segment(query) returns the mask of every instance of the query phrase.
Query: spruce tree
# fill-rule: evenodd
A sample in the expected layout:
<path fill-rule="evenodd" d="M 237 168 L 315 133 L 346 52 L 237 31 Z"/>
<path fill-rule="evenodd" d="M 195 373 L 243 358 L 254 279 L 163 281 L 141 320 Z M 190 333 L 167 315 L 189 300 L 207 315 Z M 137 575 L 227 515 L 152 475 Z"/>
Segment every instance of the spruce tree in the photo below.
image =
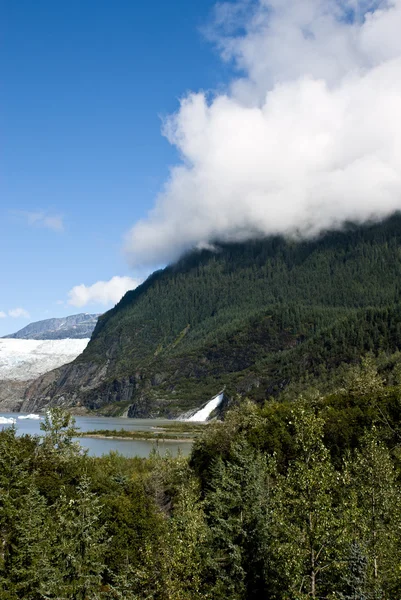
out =
<path fill-rule="evenodd" d="M 226 461 L 221 458 L 216 460 L 210 474 L 209 488 L 206 493 L 205 507 L 210 533 L 210 571 L 214 578 L 213 598 L 222 598 L 238 599 L 263 597 L 267 590 L 266 574 L 268 570 L 268 553 L 270 516 L 269 509 L 269 481 L 266 457 L 256 452 L 242 439 L 232 444 L 230 456 Z"/>
<path fill-rule="evenodd" d="M 359 543 L 355 541 L 350 544 L 349 555 L 346 562 L 346 568 L 342 578 L 343 583 L 342 590 L 339 595 L 340 595 L 341 600 L 369 600 L 367 593 L 367 566 L 368 562 L 365 553 Z"/>
<path fill-rule="evenodd" d="M 19 517 L 18 512 L 18 504 L 21 498 L 26 494 L 30 480 L 27 461 L 21 455 L 15 427 L 11 427 L 4 430 L 0 431 L 0 592 L 7 587 L 9 575 L 7 569 L 7 564 L 9 560 L 9 556 L 12 551 L 13 526 Z"/>
<path fill-rule="evenodd" d="M 76 497 L 70 498 L 63 492 L 55 507 L 55 516 L 51 538 L 52 554 L 52 567 L 46 591 L 46 597 L 59 600 L 96 600 L 101 597 L 101 587 L 102 575 L 105 569 L 104 559 L 106 536 L 105 528 L 101 521 L 102 508 L 99 499 L 90 489 L 90 481 L 85 475 L 77 488 Z"/>
<path fill-rule="evenodd" d="M 51 550 L 49 542 L 50 538 L 50 530 L 49 515 L 46 502 L 37 489 L 32 481 L 27 489 L 20 497 L 15 500 L 15 517 L 10 524 L 10 535 L 4 563 L 5 576 L 1 586 L 0 598 L 6 598 L 10 600 L 14 598 L 34 600 L 43 598 L 42 591 L 46 586 L 46 582 L 49 572 L 49 565 Z"/>

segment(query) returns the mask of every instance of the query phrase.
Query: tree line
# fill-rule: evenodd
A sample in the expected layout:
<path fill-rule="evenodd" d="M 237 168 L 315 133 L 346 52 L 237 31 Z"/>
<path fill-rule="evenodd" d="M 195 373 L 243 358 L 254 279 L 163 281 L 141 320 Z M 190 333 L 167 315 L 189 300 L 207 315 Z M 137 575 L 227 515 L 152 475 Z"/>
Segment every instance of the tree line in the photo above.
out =
<path fill-rule="evenodd" d="M 98 458 L 89 457 L 74 440 L 76 433 L 72 417 L 57 408 L 46 414 L 41 437 L 17 436 L 14 427 L 4 428 L 0 433 L 0 598 L 6 600 L 72 599 L 177 600 L 245 600 L 250 599 L 303 600 L 307 598 L 375 600 L 393 600 L 401 596 L 401 390 L 396 361 L 386 377 L 374 358 L 368 355 L 359 365 L 348 370 L 336 391 L 324 395 L 311 386 L 295 398 L 269 401 L 262 405 L 241 401 L 228 414 L 224 422 L 212 422 L 194 444 L 190 459 L 153 453 L 148 459 L 125 458 L 115 452 Z"/>

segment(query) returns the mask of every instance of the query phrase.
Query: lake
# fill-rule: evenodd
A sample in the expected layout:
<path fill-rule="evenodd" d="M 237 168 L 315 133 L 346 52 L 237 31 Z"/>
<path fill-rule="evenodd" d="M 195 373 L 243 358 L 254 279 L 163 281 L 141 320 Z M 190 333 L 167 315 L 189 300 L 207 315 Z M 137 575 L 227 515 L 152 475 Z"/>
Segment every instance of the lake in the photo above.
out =
<path fill-rule="evenodd" d="M 191 450 L 191 442 L 185 442 L 169 441 L 165 442 L 151 441 L 104 439 L 86 438 L 79 438 L 80 445 L 88 450 L 89 455 L 100 456 L 116 450 L 121 454 L 128 457 L 136 456 L 147 457 L 153 448 L 157 448 L 162 455 L 167 451 L 174 455 L 180 452 L 187 457 Z M 160 426 L 172 422 L 164 419 L 137 419 L 94 416 L 75 416 L 76 426 L 83 432 L 103 429 L 118 430 L 122 429 L 132 431 L 151 431 L 153 427 Z M 42 434 L 39 420 L 20 420 L 17 416 L 23 416 L 27 413 L 0 413 L 0 417 L 16 418 L 17 435 L 27 434 L 36 435 Z M 0 428 L 11 426 L 0 424 Z"/>

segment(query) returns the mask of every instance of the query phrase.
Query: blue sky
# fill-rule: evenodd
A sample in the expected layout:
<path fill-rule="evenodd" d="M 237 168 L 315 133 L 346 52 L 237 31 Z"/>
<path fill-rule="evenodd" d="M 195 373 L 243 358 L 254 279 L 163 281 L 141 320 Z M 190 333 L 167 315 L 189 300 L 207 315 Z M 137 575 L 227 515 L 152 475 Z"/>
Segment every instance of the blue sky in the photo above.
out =
<path fill-rule="evenodd" d="M 0 335 L 15 331 L 30 321 L 80 312 L 103 312 L 155 268 L 175 259 L 184 251 L 223 240 L 244 240 L 255 235 L 284 234 L 312 236 L 350 220 L 361 222 L 386 216 L 401 206 L 401 0 L 231 0 L 214 5 L 214 0 L 157 0 L 151 3 L 128 0 L 3 0 L 0 4 L 0 250 L 1 256 Z M 208 29 L 209 42 L 199 31 Z"/>
<path fill-rule="evenodd" d="M 161 117 L 177 110 L 179 97 L 192 89 L 219 87 L 226 76 L 219 58 L 199 31 L 211 18 L 212 0 L 135 2 L 127 0 L 59 0 L 2 0 L 0 17 L 1 60 L 0 115 L 0 249 L 2 260 L 0 307 L 0 336 L 14 331 L 30 321 L 80 312 L 100 312 L 112 304 L 112 300 L 73 306 L 68 304 L 68 292 L 77 285 L 91 286 L 99 281 L 108 281 L 114 276 L 142 278 L 147 272 L 130 268 L 122 251 L 124 234 L 137 220 L 145 217 L 168 175 L 169 166 L 177 161 L 176 152 L 161 134 Z"/>

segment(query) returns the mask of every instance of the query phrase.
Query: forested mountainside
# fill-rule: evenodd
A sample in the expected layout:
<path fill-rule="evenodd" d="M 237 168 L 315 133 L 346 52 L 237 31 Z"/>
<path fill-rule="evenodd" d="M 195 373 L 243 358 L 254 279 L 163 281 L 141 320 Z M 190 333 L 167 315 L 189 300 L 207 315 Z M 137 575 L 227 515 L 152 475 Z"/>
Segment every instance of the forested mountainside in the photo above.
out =
<path fill-rule="evenodd" d="M 343 363 L 356 362 L 367 352 L 392 354 L 401 347 L 401 217 L 398 213 L 385 222 L 360 226 L 350 224 L 342 232 L 330 232 L 314 240 L 289 240 L 277 237 L 235 244 L 219 244 L 215 251 L 206 250 L 193 252 L 175 264 L 155 273 L 134 291 L 128 292 L 115 308 L 100 317 L 88 347 L 74 362 L 40 378 L 27 390 L 26 408 L 39 408 L 47 403 L 80 404 L 115 414 L 127 410 L 131 416 L 176 415 L 199 405 L 225 386 L 227 396 L 234 397 L 238 394 L 261 400 L 295 388 L 299 382 L 317 380 L 324 384 L 331 380 Z"/>
<path fill-rule="evenodd" d="M 90 337 L 96 324 L 99 314 L 94 314 L 80 313 L 80 314 L 59 318 L 53 318 L 31 323 L 17 332 L 3 337 L 15 339 L 34 339 L 38 340 L 65 339 L 69 338 L 74 339 L 81 339 Z"/>

